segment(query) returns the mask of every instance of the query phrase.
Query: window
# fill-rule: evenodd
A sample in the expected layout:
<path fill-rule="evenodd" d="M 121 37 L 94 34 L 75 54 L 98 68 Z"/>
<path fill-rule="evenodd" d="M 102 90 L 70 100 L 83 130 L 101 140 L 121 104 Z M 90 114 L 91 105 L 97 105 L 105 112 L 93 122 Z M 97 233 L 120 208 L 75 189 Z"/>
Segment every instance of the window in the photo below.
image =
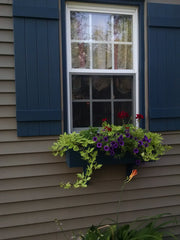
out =
<path fill-rule="evenodd" d="M 67 19 L 66 23 L 67 35 L 67 69 L 68 75 L 67 83 L 68 107 L 68 118 L 69 120 L 68 125 L 69 131 L 85 128 L 89 126 L 100 126 L 102 118 L 107 118 L 110 123 L 119 124 L 117 117 L 117 113 L 121 111 L 126 111 L 135 121 L 135 113 L 138 112 L 138 56 L 138 27 L 137 8 L 133 7 L 128 7 L 94 4 L 77 4 L 69 3 L 67 6 Z"/>

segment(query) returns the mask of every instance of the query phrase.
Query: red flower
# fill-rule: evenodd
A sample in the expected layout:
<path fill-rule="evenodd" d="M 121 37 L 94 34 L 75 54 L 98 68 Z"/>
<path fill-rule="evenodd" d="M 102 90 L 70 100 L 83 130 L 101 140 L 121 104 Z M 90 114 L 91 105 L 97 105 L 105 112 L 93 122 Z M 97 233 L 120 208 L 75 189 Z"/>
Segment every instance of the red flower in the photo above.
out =
<path fill-rule="evenodd" d="M 109 131 L 112 131 L 112 128 L 108 127 L 109 126 L 105 126 L 105 129 Z"/>
<path fill-rule="evenodd" d="M 144 116 L 141 114 L 136 114 L 136 119 L 140 119 L 138 120 L 143 119 L 144 119 Z"/>
<path fill-rule="evenodd" d="M 107 121 L 107 118 L 103 118 L 102 121 L 103 122 Z"/>
<path fill-rule="evenodd" d="M 123 111 L 122 111 L 118 113 L 118 117 L 122 119 L 124 118 L 128 118 L 129 116 L 129 114 L 127 112 Z"/>

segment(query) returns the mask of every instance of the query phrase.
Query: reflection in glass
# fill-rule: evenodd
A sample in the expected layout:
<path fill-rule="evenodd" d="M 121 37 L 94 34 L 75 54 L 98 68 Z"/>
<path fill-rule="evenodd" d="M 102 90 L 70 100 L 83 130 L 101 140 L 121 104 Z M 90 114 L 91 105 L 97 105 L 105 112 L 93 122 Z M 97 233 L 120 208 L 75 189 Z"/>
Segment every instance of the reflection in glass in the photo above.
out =
<path fill-rule="evenodd" d="M 114 39 L 115 41 L 130 42 L 132 41 L 132 16 L 124 15 L 114 15 Z"/>
<path fill-rule="evenodd" d="M 96 69 L 112 69 L 112 53 L 111 44 L 93 44 L 93 68 Z"/>
<path fill-rule="evenodd" d="M 133 77 L 131 76 L 114 76 L 113 79 L 113 87 L 114 95 L 114 99 L 132 99 L 132 95 L 133 81 Z"/>
<path fill-rule="evenodd" d="M 84 76 L 73 75 L 72 78 L 72 98 L 73 100 L 78 99 L 89 99 L 89 76 Z"/>
<path fill-rule="evenodd" d="M 92 16 L 92 38 L 93 40 L 106 41 L 111 40 L 111 16 L 112 15 L 108 14 L 93 13 Z"/>
<path fill-rule="evenodd" d="M 90 124 L 90 103 L 88 102 L 73 102 L 73 110 L 72 108 L 73 114 L 73 128 L 84 127 L 88 127 Z"/>
<path fill-rule="evenodd" d="M 89 68 L 90 64 L 90 59 L 89 61 L 90 56 L 89 51 L 89 44 L 85 43 L 72 43 L 71 46 L 72 50 L 71 48 L 72 56 L 72 68 Z"/>
<path fill-rule="evenodd" d="M 133 68 L 132 64 L 133 66 L 132 53 L 132 45 L 119 44 L 115 44 L 114 47 L 114 68 L 117 69 L 131 69 Z"/>
<path fill-rule="evenodd" d="M 71 39 L 76 40 L 88 40 L 89 38 L 89 13 L 81 12 L 73 12 L 72 10 L 71 15 Z"/>
<path fill-rule="evenodd" d="M 93 126 L 95 126 L 100 127 L 102 123 L 102 119 L 105 118 L 107 118 L 107 120 L 110 124 L 111 120 L 111 103 L 109 102 L 94 102 L 93 105 Z"/>
<path fill-rule="evenodd" d="M 123 124 L 123 120 L 118 118 L 117 115 L 118 117 L 118 112 L 124 111 L 128 113 L 129 114 L 129 118 L 127 118 L 125 119 L 126 123 L 128 121 L 130 121 L 130 117 L 132 117 L 132 102 L 115 102 L 114 105 L 114 123 L 115 125 L 119 125 Z"/>
<path fill-rule="evenodd" d="M 92 93 L 93 99 L 110 99 L 111 97 L 111 80 L 109 76 L 105 77 L 107 76 L 94 76 L 92 82 Z"/>

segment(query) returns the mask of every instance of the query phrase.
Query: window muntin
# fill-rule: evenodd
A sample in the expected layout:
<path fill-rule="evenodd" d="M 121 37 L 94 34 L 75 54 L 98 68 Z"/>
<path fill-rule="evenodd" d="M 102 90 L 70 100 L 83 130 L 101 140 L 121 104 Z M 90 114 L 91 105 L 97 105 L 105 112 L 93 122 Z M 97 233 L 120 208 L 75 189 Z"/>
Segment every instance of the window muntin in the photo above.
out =
<path fill-rule="evenodd" d="M 134 118 L 136 112 L 138 112 L 138 65 L 137 44 L 138 40 L 137 27 L 137 9 L 133 7 L 124 7 L 116 6 L 115 8 L 109 5 L 82 4 L 69 3 L 67 6 L 67 53 L 68 59 L 67 63 L 68 79 L 68 102 L 69 107 L 68 111 L 69 127 L 69 131 L 82 129 L 90 126 L 100 126 L 102 118 L 107 117 L 108 121 L 115 124 L 120 124 L 120 119 L 117 119 L 117 113 L 123 110 L 128 112 Z"/>

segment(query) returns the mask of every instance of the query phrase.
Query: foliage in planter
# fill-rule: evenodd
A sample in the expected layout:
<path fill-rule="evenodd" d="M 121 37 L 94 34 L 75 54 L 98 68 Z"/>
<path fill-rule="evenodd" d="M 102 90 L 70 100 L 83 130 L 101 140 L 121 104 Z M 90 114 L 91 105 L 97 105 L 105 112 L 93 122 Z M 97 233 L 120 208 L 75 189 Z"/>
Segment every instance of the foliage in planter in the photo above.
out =
<path fill-rule="evenodd" d="M 65 183 L 61 183 L 60 186 L 67 189 L 73 186 L 74 188 L 83 187 L 87 187 L 87 183 L 91 178 L 93 171 L 102 167 L 102 164 L 98 164 L 96 160 L 99 152 L 103 153 L 110 156 L 114 156 L 116 158 L 121 158 L 128 154 L 136 157 L 138 166 L 142 162 L 154 161 L 159 159 L 159 156 L 163 155 L 170 147 L 162 144 L 163 139 L 161 135 L 157 133 L 146 131 L 145 129 L 139 128 L 129 123 L 123 124 L 118 126 L 108 123 L 107 119 L 103 119 L 101 128 L 94 127 L 90 127 L 86 130 L 83 130 L 78 133 L 74 132 L 69 134 L 65 133 L 61 135 L 57 141 L 53 144 L 52 149 L 54 155 L 62 157 L 65 153 L 71 149 L 74 151 L 79 152 L 83 160 L 88 162 L 86 173 L 77 173 L 77 181 L 73 184 L 69 182 Z M 127 113 L 123 112 L 118 113 L 119 118 L 123 119 L 127 117 Z M 137 119 L 139 120 L 143 118 L 142 114 L 137 114 Z"/>

